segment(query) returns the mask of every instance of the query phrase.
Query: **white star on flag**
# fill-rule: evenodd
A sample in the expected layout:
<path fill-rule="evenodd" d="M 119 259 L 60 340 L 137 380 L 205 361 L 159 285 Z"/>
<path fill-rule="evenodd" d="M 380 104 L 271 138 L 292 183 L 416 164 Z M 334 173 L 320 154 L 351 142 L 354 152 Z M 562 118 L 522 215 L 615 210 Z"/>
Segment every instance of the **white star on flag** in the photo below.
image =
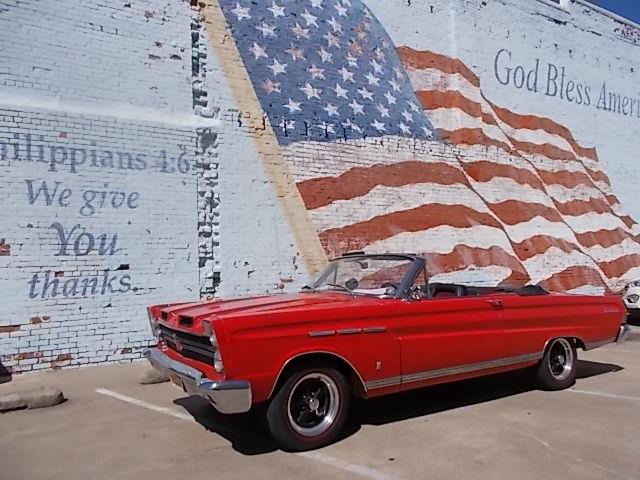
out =
<path fill-rule="evenodd" d="M 413 112 L 419 112 L 420 110 L 420 108 L 415 103 L 411 101 L 407 101 L 408 104 Z"/>
<path fill-rule="evenodd" d="M 332 28 L 334 32 L 335 33 L 342 32 L 342 27 L 340 23 L 333 17 L 328 21 L 328 23 Z"/>
<path fill-rule="evenodd" d="M 269 25 L 265 23 L 264 23 L 260 26 L 254 27 L 263 34 L 263 37 L 275 37 L 275 27 Z"/>
<path fill-rule="evenodd" d="M 393 105 L 397 104 L 397 100 L 390 92 L 386 92 L 384 95 L 389 105 Z"/>
<path fill-rule="evenodd" d="M 260 45 L 255 42 L 254 41 L 253 47 L 252 45 L 251 51 L 254 55 L 256 60 L 257 60 L 262 57 L 268 58 L 268 56 L 265 51 Z"/>
<path fill-rule="evenodd" d="M 334 7 L 336 10 L 338 15 L 341 16 L 346 17 L 347 15 L 347 8 L 346 8 L 340 4 L 336 4 Z"/>
<path fill-rule="evenodd" d="M 321 90 L 319 89 L 314 88 L 308 81 L 304 87 L 300 87 L 300 90 L 306 95 L 308 100 L 312 98 L 320 98 Z"/>
<path fill-rule="evenodd" d="M 364 115 L 364 107 L 361 105 L 354 99 L 349 105 L 353 110 L 353 113 L 356 114 L 360 114 Z"/>
<path fill-rule="evenodd" d="M 333 61 L 333 54 L 332 54 L 328 52 L 323 48 L 322 48 L 317 52 L 319 56 L 320 56 L 323 63 L 332 63 Z"/>
<path fill-rule="evenodd" d="M 357 90 L 359 94 L 363 97 L 363 99 L 371 100 L 372 102 L 373 98 L 373 93 L 366 89 L 366 88 L 363 87 Z"/>
<path fill-rule="evenodd" d="M 284 17 L 285 15 L 285 9 L 284 7 L 279 5 L 274 1 L 272 5 L 272 7 L 268 8 L 269 12 L 270 10 L 274 16 L 274 18 L 280 17 Z"/>
<path fill-rule="evenodd" d="M 364 77 L 367 78 L 369 85 L 374 85 L 379 86 L 379 80 L 374 74 L 370 73 L 369 73 Z"/>
<path fill-rule="evenodd" d="M 264 90 L 268 92 L 268 93 L 281 92 L 281 84 L 277 82 L 273 82 L 270 78 L 263 83 L 263 86 Z"/>
<path fill-rule="evenodd" d="M 377 104 L 377 109 L 383 118 L 389 117 L 389 109 L 385 107 L 381 104 Z"/>
<path fill-rule="evenodd" d="M 243 7 L 238 3 L 236 3 L 236 8 L 233 10 L 231 10 L 236 16 L 239 21 L 245 19 L 250 19 L 252 18 L 249 13 L 250 9 L 247 7 Z"/>
<path fill-rule="evenodd" d="M 348 81 L 355 82 L 354 77 L 354 73 L 349 71 L 345 68 L 343 67 L 338 73 L 342 74 L 343 81 Z"/>
<path fill-rule="evenodd" d="M 342 123 L 342 125 L 345 129 L 349 129 L 358 132 L 362 132 L 362 130 L 359 125 L 356 124 L 351 121 L 351 119 L 347 119 L 346 121 Z"/>
<path fill-rule="evenodd" d="M 286 70 L 287 64 L 282 64 L 276 59 L 274 59 L 273 64 L 267 68 L 270 68 L 275 76 L 286 73 Z"/>
<path fill-rule="evenodd" d="M 311 75 L 313 79 L 320 79 L 324 80 L 325 78 L 324 73 L 324 69 L 316 67 L 317 66 L 313 65 L 308 69 L 308 71 Z"/>
<path fill-rule="evenodd" d="M 337 36 L 330 32 L 328 32 L 323 38 L 327 39 L 328 48 L 332 47 L 339 48 L 340 44 L 339 43 L 339 39 Z"/>
<path fill-rule="evenodd" d="M 347 92 L 348 94 L 348 90 L 344 88 L 338 83 L 336 83 L 336 86 L 334 90 L 336 92 L 336 96 L 339 98 L 343 98 L 348 99 Z"/>
<path fill-rule="evenodd" d="M 291 114 L 295 112 L 297 112 L 301 111 L 301 107 L 300 109 L 301 104 L 300 102 L 296 102 L 289 98 L 289 102 L 283 106 L 288 109 Z"/>
<path fill-rule="evenodd" d="M 386 129 L 383 123 L 382 123 L 377 120 L 371 123 L 372 128 L 373 127 L 380 132 L 386 131 Z"/>
<path fill-rule="evenodd" d="M 297 23 L 296 22 L 295 27 L 290 28 L 292 29 L 291 30 L 297 38 L 299 40 L 303 38 L 309 38 L 309 30 L 304 28 Z"/>
<path fill-rule="evenodd" d="M 337 116 L 338 114 L 338 107 L 333 105 L 329 103 L 325 106 L 324 110 L 328 113 L 330 117 L 333 116 Z"/>
<path fill-rule="evenodd" d="M 319 124 L 318 123 L 318 128 L 322 131 L 328 134 L 329 133 L 335 134 L 335 129 L 333 125 L 329 123 L 323 122 Z"/>
<path fill-rule="evenodd" d="M 307 10 L 305 10 L 305 12 L 301 15 L 305 20 L 307 24 L 307 27 L 314 26 L 318 29 L 317 18 L 319 18 L 313 15 Z"/>
<path fill-rule="evenodd" d="M 304 56 L 304 52 L 299 48 L 293 45 L 292 45 L 290 49 L 286 50 L 286 53 L 289 53 L 294 61 L 299 61 L 297 60 L 305 61 L 306 59 Z"/>

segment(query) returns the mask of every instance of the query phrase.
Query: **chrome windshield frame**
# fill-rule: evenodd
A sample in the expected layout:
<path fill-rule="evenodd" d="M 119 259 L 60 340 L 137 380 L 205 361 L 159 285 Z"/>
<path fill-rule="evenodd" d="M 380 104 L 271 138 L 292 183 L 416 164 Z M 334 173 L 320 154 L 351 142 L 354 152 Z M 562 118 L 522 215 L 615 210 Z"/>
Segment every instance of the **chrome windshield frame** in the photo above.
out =
<path fill-rule="evenodd" d="M 387 260 L 406 260 L 412 262 L 400 283 L 394 295 L 376 295 L 377 297 L 401 299 L 408 298 L 410 289 L 418 275 L 424 270 L 425 262 L 423 258 L 410 254 L 364 254 L 346 255 L 332 259 L 310 286 L 312 292 L 323 283 L 329 275 L 335 270 L 331 268 L 333 263 L 342 260 L 364 260 L 368 259 Z M 352 295 L 361 295 L 366 296 L 366 294 L 360 294 L 351 292 Z"/>

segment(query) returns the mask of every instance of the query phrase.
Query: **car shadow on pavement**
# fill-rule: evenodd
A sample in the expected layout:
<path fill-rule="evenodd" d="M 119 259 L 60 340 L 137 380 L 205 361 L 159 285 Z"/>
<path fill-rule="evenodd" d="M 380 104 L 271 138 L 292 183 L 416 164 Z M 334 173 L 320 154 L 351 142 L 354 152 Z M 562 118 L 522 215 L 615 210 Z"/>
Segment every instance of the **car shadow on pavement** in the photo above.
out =
<path fill-rule="evenodd" d="M 219 414 L 203 397 L 192 396 L 174 400 L 174 403 L 186 409 L 200 425 L 230 441 L 234 450 L 246 455 L 257 455 L 272 452 L 278 449 L 277 445 L 272 440 L 263 421 L 259 410 L 253 410 L 247 414 L 229 415 Z"/>
<path fill-rule="evenodd" d="M 518 395 L 535 390 L 531 370 L 520 370 L 511 372 L 435 386 L 411 391 L 362 402 L 353 409 L 352 416 L 353 420 L 361 424 L 380 425 L 438 413 Z M 623 367 L 616 365 L 580 360 L 578 364 L 577 380 L 612 372 L 621 371 Z"/>
<path fill-rule="evenodd" d="M 425 388 L 364 401 L 354 401 L 348 421 L 339 441 L 355 434 L 364 425 L 382 425 L 399 421 L 435 414 L 517 395 L 535 390 L 530 370 L 511 372 Z M 234 450 L 246 455 L 257 455 L 271 452 L 278 449 L 277 445 L 273 442 L 262 419 L 260 410 L 240 415 L 224 415 L 217 412 L 201 397 L 186 397 L 175 400 L 174 403 L 186 409 L 200 425 L 230 441 Z M 619 365 L 580 360 L 578 365 L 577 380 L 623 370 Z"/>
<path fill-rule="evenodd" d="M 636 317 L 637 316 L 628 315 L 626 321 L 627 319 L 627 323 L 633 326 L 640 326 L 640 318 Z"/>
<path fill-rule="evenodd" d="M 12 379 L 12 374 L 10 370 L 2 364 L 1 360 L 0 363 L 0 384 L 6 383 L 11 381 Z"/>

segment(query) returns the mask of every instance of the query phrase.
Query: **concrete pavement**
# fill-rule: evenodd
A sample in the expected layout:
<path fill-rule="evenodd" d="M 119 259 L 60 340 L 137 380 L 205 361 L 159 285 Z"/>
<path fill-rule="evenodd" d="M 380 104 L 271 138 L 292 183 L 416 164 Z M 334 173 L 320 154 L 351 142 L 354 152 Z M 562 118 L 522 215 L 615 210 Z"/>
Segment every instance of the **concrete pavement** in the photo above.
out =
<path fill-rule="evenodd" d="M 138 379 L 146 364 L 142 363 L 16 376 L 11 384 L 0 386 L 0 394 L 10 387 L 28 388 L 38 385 L 61 387 L 69 401 L 48 409 L 7 413 L 0 417 L 0 476 L 1 480 L 43 479 L 85 480 L 116 479 L 209 479 L 224 480 L 261 478 L 296 479 L 368 479 L 372 480 L 471 479 L 640 479 L 640 331 L 637 327 L 629 342 L 621 346 L 610 345 L 591 352 L 580 352 L 579 378 L 572 389 L 561 392 L 532 391 L 523 374 L 514 373 L 417 391 L 355 405 L 344 440 L 318 451 L 301 454 L 283 453 L 272 443 L 257 417 L 249 415 L 225 416 L 217 414 L 201 399 L 187 396 L 170 384 L 140 385 Z"/>

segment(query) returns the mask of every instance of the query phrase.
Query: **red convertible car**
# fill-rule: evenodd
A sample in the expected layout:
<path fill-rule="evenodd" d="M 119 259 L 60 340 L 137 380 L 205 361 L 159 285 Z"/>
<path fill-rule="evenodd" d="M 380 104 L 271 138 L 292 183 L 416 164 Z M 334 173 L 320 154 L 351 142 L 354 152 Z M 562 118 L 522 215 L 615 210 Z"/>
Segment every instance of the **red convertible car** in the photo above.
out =
<path fill-rule="evenodd" d="M 288 450 L 308 450 L 334 441 L 345 423 L 352 397 L 369 398 L 426 386 L 529 367 L 541 389 L 556 390 L 572 386 L 576 373 L 578 347 L 587 350 L 612 342 L 623 342 L 629 332 L 624 305 L 619 297 L 551 294 L 536 286 L 520 288 L 491 288 L 429 282 L 428 267 L 422 257 L 402 254 L 369 255 L 360 253 L 333 259 L 312 285 L 295 294 L 153 306 L 148 308 L 152 330 L 159 344 L 147 352 L 148 360 L 188 393 L 203 396 L 221 413 L 247 413 L 254 405 L 263 405 L 269 430 L 279 445 Z"/>

